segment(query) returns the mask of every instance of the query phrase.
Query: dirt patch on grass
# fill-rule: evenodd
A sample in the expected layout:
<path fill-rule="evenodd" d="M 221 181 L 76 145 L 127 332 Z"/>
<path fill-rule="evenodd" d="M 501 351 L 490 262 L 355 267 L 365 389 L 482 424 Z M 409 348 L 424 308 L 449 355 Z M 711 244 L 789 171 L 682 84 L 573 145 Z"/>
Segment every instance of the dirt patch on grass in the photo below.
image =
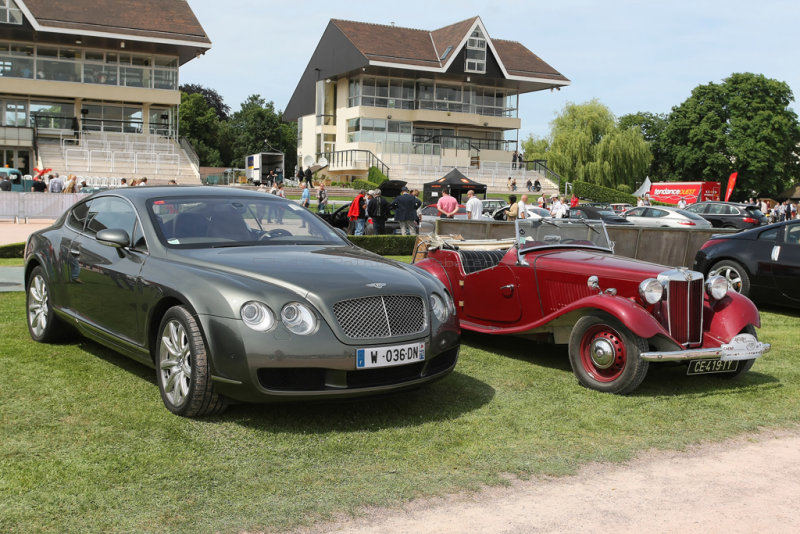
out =
<path fill-rule="evenodd" d="M 414 502 L 401 509 L 373 509 L 356 519 L 345 519 L 298 531 L 304 533 L 379 533 L 384 534 L 425 532 L 446 533 L 488 532 L 497 533 L 568 532 L 663 533 L 704 532 L 708 533 L 771 532 L 800 532 L 800 428 L 784 431 L 764 432 L 718 443 L 698 446 L 680 452 L 651 450 L 624 464 L 589 464 L 575 476 L 558 478 L 540 477 L 525 481 L 513 480 L 508 487 L 486 489 L 480 492 Z"/>

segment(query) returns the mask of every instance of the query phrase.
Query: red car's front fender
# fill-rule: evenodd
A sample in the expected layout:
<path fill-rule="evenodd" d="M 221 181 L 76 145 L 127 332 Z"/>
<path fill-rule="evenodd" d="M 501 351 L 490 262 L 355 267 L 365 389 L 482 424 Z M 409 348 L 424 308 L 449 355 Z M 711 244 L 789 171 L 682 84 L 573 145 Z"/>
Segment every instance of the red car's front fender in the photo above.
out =
<path fill-rule="evenodd" d="M 751 325 L 761 328 L 759 311 L 750 299 L 740 294 L 731 291 L 726 297 L 719 301 L 711 303 L 704 308 L 704 330 L 707 336 L 717 339 L 721 343 L 727 343 L 746 326 Z"/>

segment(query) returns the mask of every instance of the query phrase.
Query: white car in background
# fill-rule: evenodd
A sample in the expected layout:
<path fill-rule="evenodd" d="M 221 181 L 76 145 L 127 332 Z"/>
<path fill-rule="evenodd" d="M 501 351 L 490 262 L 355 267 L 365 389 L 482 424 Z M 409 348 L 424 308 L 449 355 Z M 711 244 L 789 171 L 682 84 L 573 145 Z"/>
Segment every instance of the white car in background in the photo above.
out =
<path fill-rule="evenodd" d="M 712 228 L 712 225 L 706 220 L 698 215 L 685 210 L 672 207 L 660 206 L 639 206 L 628 210 L 620 215 L 627 220 L 639 226 L 653 227 L 690 228 L 696 228 L 701 229 Z"/>

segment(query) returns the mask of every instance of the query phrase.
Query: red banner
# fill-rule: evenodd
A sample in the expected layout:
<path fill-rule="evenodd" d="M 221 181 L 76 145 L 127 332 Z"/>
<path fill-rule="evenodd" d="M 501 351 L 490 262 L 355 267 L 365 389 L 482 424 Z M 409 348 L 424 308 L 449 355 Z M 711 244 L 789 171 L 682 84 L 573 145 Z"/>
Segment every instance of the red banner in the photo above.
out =
<path fill-rule="evenodd" d="M 696 202 L 710 200 L 719 200 L 720 196 L 720 184 L 717 182 L 663 182 L 652 184 L 649 195 L 650 199 L 657 201 L 675 205 L 682 199 L 688 204 L 692 204 Z"/>
<path fill-rule="evenodd" d="M 738 172 L 733 172 L 730 176 L 728 182 L 727 188 L 726 190 L 725 201 L 728 202 L 736 183 Z"/>

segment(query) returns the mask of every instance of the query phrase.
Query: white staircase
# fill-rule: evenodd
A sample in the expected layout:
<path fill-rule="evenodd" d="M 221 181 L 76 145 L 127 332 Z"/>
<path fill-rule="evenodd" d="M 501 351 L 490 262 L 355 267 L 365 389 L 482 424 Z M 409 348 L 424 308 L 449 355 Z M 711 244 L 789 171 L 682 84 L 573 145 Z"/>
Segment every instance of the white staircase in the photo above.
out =
<path fill-rule="evenodd" d="M 117 186 L 120 179 L 125 177 L 128 181 L 147 177 L 150 185 L 165 184 L 174 179 L 181 184 L 200 184 L 199 169 L 182 147 L 172 139 L 156 135 L 109 133 L 90 133 L 84 132 L 79 139 L 70 137 L 38 139 L 38 158 L 42 168 L 50 168 L 62 175 L 75 174 L 89 183 L 99 181 L 102 185 Z"/>

